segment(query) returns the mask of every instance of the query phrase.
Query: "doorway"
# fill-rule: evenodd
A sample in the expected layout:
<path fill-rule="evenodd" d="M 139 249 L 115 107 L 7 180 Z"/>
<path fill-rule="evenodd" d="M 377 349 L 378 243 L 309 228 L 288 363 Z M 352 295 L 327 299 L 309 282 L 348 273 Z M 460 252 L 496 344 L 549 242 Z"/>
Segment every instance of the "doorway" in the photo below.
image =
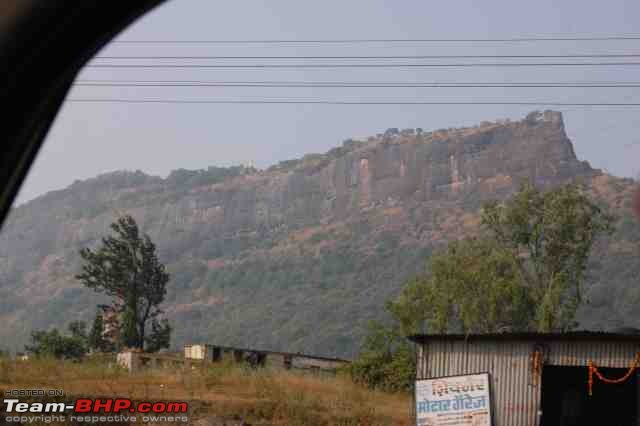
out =
<path fill-rule="evenodd" d="M 558 426 L 597 425 L 626 426 L 637 425 L 637 375 L 633 374 L 628 380 L 619 384 L 607 384 L 594 377 L 593 394 L 589 397 L 588 390 L 588 367 L 581 367 L 545 366 L 542 375 L 542 390 L 541 403 L 542 415 L 541 426 Z M 624 376 L 628 370 L 616 368 L 598 368 L 605 377 L 614 379 Z"/>

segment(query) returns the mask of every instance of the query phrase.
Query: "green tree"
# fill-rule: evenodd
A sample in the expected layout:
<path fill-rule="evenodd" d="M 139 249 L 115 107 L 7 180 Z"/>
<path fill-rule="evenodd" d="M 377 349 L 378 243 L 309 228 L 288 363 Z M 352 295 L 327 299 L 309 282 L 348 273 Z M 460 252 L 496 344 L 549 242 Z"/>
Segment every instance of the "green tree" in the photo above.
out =
<path fill-rule="evenodd" d="M 575 327 L 575 314 L 581 302 L 586 268 L 592 246 L 599 235 L 612 232 L 613 218 L 601 208 L 577 185 L 571 184 L 544 192 L 526 183 L 515 196 L 504 203 L 494 202 L 485 204 L 482 214 L 482 222 L 499 244 L 511 253 L 520 277 L 536 307 L 535 327 L 538 332 L 563 331 Z"/>
<path fill-rule="evenodd" d="M 86 336 L 81 332 L 86 328 L 86 324 L 79 322 L 74 322 L 69 325 L 69 331 L 71 335 L 68 336 L 63 334 L 57 329 L 34 331 L 31 334 L 31 344 L 25 346 L 26 351 L 30 352 L 39 357 L 52 357 L 58 359 L 68 359 L 79 360 L 87 353 L 87 341 Z"/>
<path fill-rule="evenodd" d="M 172 329 L 167 319 L 164 319 L 160 321 L 154 318 L 151 325 L 151 333 L 146 342 L 147 344 L 147 351 L 152 352 L 156 352 L 162 349 L 169 348 L 170 344 L 170 338 Z"/>
<path fill-rule="evenodd" d="M 147 234 L 141 236 L 137 224 L 131 216 L 125 215 L 110 226 L 114 234 L 102 239 L 102 246 L 96 249 L 84 248 L 79 252 L 84 262 L 81 273 L 76 276 L 84 285 L 97 291 L 105 293 L 113 298 L 113 306 L 119 316 L 120 335 L 124 346 L 143 350 L 147 341 L 157 339 L 152 333 L 166 333 L 165 329 L 152 326 L 164 312 L 159 308 L 166 295 L 166 285 L 170 278 L 163 265 L 158 259 L 155 246 Z M 148 330 L 152 336 L 147 335 Z"/>
<path fill-rule="evenodd" d="M 409 282 L 396 300 L 390 303 L 388 308 L 399 321 L 402 333 L 406 335 L 428 331 L 442 333 L 453 331 L 469 333 L 488 333 L 512 330 L 522 330 L 528 328 L 533 315 L 532 306 L 528 292 L 519 279 L 517 268 L 511 254 L 489 239 L 465 239 L 450 243 L 446 250 L 433 256 L 430 263 L 429 272 Z"/>
<path fill-rule="evenodd" d="M 113 343 L 104 337 L 104 333 L 105 325 L 103 316 L 99 311 L 95 317 L 93 322 L 92 327 L 87 338 L 88 346 L 91 350 L 98 352 L 110 352 L 115 349 Z"/>
<path fill-rule="evenodd" d="M 72 322 L 68 325 L 68 329 L 72 336 L 83 340 L 87 340 L 87 331 L 86 333 L 87 326 L 86 322 L 78 320 Z"/>
<path fill-rule="evenodd" d="M 492 332 L 526 328 L 532 317 L 531 306 L 527 293 L 518 278 L 516 266 L 509 252 L 499 247 L 494 241 L 487 239 L 466 239 L 449 244 L 446 250 L 432 257 L 428 272 L 410 280 L 396 299 L 388 302 L 385 307 L 391 318 L 389 327 L 376 322 L 371 323 L 358 357 L 350 367 L 353 378 L 372 387 L 388 390 L 410 390 L 415 376 L 415 364 L 413 349 L 407 340 L 407 336 L 428 331 L 444 333 L 453 330 L 463 331 L 467 333 Z"/>
<path fill-rule="evenodd" d="M 396 326 L 386 327 L 378 322 L 372 320 L 368 326 L 368 333 L 361 348 L 358 358 L 350 364 L 349 370 L 353 380 L 371 387 L 387 391 L 410 391 L 415 375 L 415 359 L 412 346 Z"/>
<path fill-rule="evenodd" d="M 391 315 L 391 327 L 385 327 L 377 323 L 372 324 L 359 356 L 350 368 L 355 379 L 376 387 L 400 389 L 410 386 L 415 366 L 405 336 L 419 333 L 445 333 L 453 331 L 468 333 L 489 333 L 535 329 L 541 332 L 564 330 L 573 327 L 576 310 L 580 303 L 586 265 L 593 244 L 597 237 L 612 230 L 612 218 L 575 185 L 567 185 L 544 193 L 530 185 L 525 185 L 514 197 L 504 203 L 492 202 L 485 204 L 482 213 L 482 221 L 489 231 L 488 236 L 451 242 L 444 251 L 433 256 L 425 273 L 409 281 L 396 299 L 387 303 L 386 309 Z"/>

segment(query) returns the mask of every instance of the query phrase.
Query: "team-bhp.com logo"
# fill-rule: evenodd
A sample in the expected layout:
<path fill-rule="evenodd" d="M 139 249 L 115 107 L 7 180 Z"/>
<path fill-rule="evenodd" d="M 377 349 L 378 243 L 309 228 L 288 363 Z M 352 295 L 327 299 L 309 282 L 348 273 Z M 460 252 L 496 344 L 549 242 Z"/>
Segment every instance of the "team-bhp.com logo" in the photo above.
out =
<path fill-rule="evenodd" d="M 107 399 L 77 399 L 75 403 L 53 402 L 22 402 L 18 399 L 4 399 L 4 410 L 7 423 L 30 423 L 37 421 L 48 423 L 52 421 L 61 422 L 65 421 L 94 423 L 103 422 L 188 422 L 188 404 L 184 402 L 140 402 L 136 404 L 129 399 L 119 398 L 111 398 Z"/>

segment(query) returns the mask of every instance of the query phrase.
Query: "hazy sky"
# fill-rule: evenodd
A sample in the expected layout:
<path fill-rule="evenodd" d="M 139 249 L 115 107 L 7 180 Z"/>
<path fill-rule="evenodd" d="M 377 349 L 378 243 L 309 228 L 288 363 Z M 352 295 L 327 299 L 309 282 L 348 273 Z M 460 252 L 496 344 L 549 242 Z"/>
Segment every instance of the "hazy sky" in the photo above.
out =
<path fill-rule="evenodd" d="M 493 106 L 376 106 L 224 105 L 67 103 L 62 109 L 19 197 L 19 203 L 97 174 L 122 169 L 138 170 L 164 176 L 171 170 L 253 162 L 258 168 L 311 152 L 324 152 L 347 138 L 372 135 L 390 127 L 434 129 L 476 124 L 484 120 L 521 117 L 535 107 Z M 640 33 L 640 4 L 637 0 L 439 1 L 325 0 L 320 2 L 285 0 L 251 1 L 172 0 L 143 18 L 120 36 L 121 40 L 321 39 L 498 38 L 549 36 L 598 36 Z M 515 82 L 640 81 L 639 67 L 481 68 L 453 69 L 304 69 L 285 70 L 85 69 L 80 79 L 133 80 L 267 81 Z M 314 88 L 296 89 L 266 88 L 97 88 L 76 87 L 69 98 L 226 99 L 301 98 L 307 99 L 468 101 L 640 102 L 640 89 L 560 89 L 432 88 L 410 89 Z M 231 55 L 363 55 L 640 53 L 640 41 L 586 42 L 495 43 L 457 43 L 345 45 L 267 45 L 111 44 L 100 55 Z M 565 125 L 580 158 L 617 175 L 634 176 L 640 169 L 637 159 L 640 149 L 640 108 L 557 108 L 565 113 Z M 128 61 L 102 60 L 102 64 Z"/>

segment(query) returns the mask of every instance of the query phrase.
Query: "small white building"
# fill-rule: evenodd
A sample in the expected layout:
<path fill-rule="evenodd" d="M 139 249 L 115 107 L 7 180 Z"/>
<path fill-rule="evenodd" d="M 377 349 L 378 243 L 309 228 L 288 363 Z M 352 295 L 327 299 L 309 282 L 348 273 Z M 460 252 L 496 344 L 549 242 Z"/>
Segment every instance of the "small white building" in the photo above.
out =
<path fill-rule="evenodd" d="M 27 361 L 30 359 L 30 355 L 27 353 L 17 352 L 16 355 L 16 360 L 21 361 Z"/>

